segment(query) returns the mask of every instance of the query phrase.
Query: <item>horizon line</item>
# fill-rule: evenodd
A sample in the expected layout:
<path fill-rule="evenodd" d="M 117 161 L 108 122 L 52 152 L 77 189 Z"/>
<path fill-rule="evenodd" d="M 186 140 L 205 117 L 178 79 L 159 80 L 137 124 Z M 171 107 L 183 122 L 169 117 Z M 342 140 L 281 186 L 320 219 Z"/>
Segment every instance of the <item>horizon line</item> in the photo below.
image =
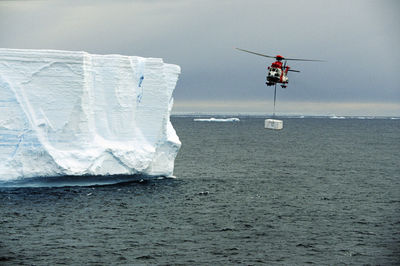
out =
<path fill-rule="evenodd" d="M 309 101 L 280 101 L 276 106 L 276 114 L 286 116 L 298 115 L 313 116 L 367 116 L 400 117 L 400 103 L 374 102 L 331 102 Z M 267 100 L 228 100 L 224 101 L 218 100 L 175 100 L 171 114 L 189 114 L 194 113 L 223 114 L 246 114 L 267 115 L 273 112 L 273 101 Z"/>

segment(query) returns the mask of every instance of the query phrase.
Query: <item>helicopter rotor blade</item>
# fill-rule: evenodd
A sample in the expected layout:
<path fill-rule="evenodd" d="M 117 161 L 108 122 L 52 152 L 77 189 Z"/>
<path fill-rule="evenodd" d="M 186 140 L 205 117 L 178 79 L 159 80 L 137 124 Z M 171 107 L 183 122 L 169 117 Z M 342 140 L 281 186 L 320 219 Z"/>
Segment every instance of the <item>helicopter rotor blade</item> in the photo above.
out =
<path fill-rule="evenodd" d="M 272 56 L 259 53 L 254 52 L 247 50 L 239 48 L 235 48 L 238 50 L 249 53 L 254 54 L 260 56 L 271 58 L 273 58 L 280 61 L 280 60 L 284 60 L 301 61 L 308 61 L 323 62 L 327 62 L 324 60 L 306 59 L 292 58 L 288 58 L 281 56 Z"/>
<path fill-rule="evenodd" d="M 271 58 L 276 58 L 275 56 L 271 56 L 258 53 L 242 49 L 238 48 L 235 48 L 238 50 L 253 54 L 260 56 Z"/>
<path fill-rule="evenodd" d="M 301 71 L 289 69 L 288 71 L 295 72 L 299 72 Z"/>
<path fill-rule="evenodd" d="M 300 61 L 311 61 L 322 62 L 326 62 L 325 60 L 321 60 L 307 59 L 303 59 L 289 58 L 284 58 L 284 60 Z"/>

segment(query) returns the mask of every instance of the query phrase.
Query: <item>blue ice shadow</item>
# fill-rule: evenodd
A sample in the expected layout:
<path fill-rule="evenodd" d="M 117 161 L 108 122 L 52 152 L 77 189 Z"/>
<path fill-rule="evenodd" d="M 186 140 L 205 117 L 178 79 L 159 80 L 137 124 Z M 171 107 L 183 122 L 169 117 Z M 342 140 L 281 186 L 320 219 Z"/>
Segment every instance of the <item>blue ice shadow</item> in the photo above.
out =
<path fill-rule="evenodd" d="M 136 175 L 108 175 L 104 176 L 96 175 L 70 176 L 63 176 L 41 177 L 35 177 L 16 180 L 8 181 L 0 181 L 0 187 L 7 187 L 11 188 L 24 187 L 60 187 L 83 186 L 100 186 L 120 184 L 138 182 L 145 182 L 149 180 L 162 179 L 168 178 L 164 176 L 154 176 L 142 175 L 138 174 Z"/>

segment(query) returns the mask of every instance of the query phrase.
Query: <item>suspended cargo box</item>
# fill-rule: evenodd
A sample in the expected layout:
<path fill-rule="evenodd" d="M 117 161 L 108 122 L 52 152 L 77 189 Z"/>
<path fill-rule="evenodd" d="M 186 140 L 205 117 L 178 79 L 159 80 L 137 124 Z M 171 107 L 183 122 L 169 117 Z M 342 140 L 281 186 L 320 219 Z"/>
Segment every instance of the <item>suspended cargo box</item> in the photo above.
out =
<path fill-rule="evenodd" d="M 270 119 L 266 119 L 265 122 L 265 127 L 266 129 L 281 130 L 283 127 L 283 121 L 281 120 Z"/>

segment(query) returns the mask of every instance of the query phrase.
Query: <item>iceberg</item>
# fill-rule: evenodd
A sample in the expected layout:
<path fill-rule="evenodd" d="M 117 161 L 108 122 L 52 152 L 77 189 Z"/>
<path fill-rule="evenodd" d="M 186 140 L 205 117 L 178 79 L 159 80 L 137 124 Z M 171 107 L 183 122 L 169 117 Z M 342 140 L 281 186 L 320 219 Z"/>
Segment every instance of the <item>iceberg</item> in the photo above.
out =
<path fill-rule="evenodd" d="M 181 143 L 170 121 L 170 114 L 173 103 L 172 94 L 180 72 L 180 66 L 164 63 L 162 59 L 119 55 L 100 55 L 77 51 L 10 49 L 0 48 L 0 181 L 18 180 L 34 177 L 112 175 L 172 176 L 175 158 L 180 148 Z"/>

